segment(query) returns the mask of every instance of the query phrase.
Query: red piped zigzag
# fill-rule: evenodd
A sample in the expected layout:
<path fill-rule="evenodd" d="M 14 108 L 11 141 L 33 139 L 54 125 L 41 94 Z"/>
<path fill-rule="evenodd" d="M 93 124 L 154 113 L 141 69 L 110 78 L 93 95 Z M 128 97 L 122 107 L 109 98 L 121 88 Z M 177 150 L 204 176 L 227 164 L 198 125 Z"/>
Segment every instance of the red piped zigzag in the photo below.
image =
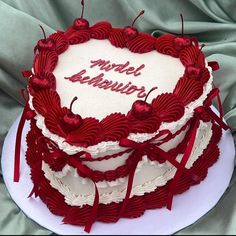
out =
<path fill-rule="evenodd" d="M 67 39 L 62 31 L 59 31 L 49 36 L 49 38 L 51 38 L 55 43 L 55 50 L 57 54 L 60 54 L 67 50 L 68 46 L 69 48 L 69 43 Z"/>
<path fill-rule="evenodd" d="M 31 168 L 31 173 L 33 184 L 39 187 L 37 193 L 42 200 L 53 214 L 63 216 L 63 223 L 84 226 L 89 218 L 92 207 L 87 205 L 80 207 L 71 206 L 65 203 L 64 196 L 50 186 L 49 182 L 42 173 L 41 167 L 35 164 L 37 161 L 37 156 L 34 152 L 38 149 L 35 143 L 30 145 L 26 153 L 27 162 Z M 139 217 L 144 214 L 145 210 L 159 208 L 166 206 L 169 187 L 171 183 L 171 180 L 165 186 L 159 187 L 153 192 L 144 194 L 143 196 L 135 196 L 130 198 L 127 206 L 122 216 L 125 218 L 134 218 Z M 197 161 L 196 161 L 191 169 L 199 176 L 201 181 L 207 176 L 208 168 L 216 162 L 219 156 L 219 149 L 217 145 L 221 137 L 222 133 L 221 128 L 214 123 L 212 129 L 213 132 L 212 137 L 207 147 Z M 119 214 L 122 203 L 112 203 L 108 204 L 99 204 L 98 213 L 95 220 L 108 223 L 115 222 L 119 219 Z M 183 175 L 178 180 L 175 194 L 180 194 L 189 189 L 193 185 L 201 183 L 199 182 L 195 182 L 190 178 Z M 39 129 L 31 129 L 27 136 L 27 142 L 34 137 L 40 134 Z"/>
<path fill-rule="evenodd" d="M 122 138 L 126 138 L 131 133 L 152 133 L 157 131 L 162 122 L 171 122 L 176 121 L 182 117 L 184 113 L 184 109 L 186 105 L 200 97 L 202 93 L 204 85 L 210 77 L 209 72 L 205 66 L 205 57 L 198 47 L 198 44 L 195 39 L 188 38 L 184 36 L 184 39 L 189 39 L 190 44 L 180 48 L 175 45 L 176 38 L 181 39 L 181 37 L 170 34 L 166 34 L 156 38 L 148 34 L 140 32 L 132 40 L 127 40 L 124 35 L 124 29 L 118 28 L 113 28 L 109 22 L 101 21 L 87 29 L 77 30 L 71 25 L 65 32 L 59 31 L 49 36 L 55 44 L 55 48 L 46 49 L 37 51 L 34 60 L 33 66 L 35 75 L 48 80 L 50 88 L 37 88 L 32 81 L 32 76 L 29 81 L 29 91 L 33 98 L 33 104 L 36 111 L 45 117 L 45 123 L 47 128 L 53 133 L 65 138 L 65 141 L 76 146 L 91 146 L 103 141 L 118 141 Z M 136 118 L 128 110 L 127 114 L 114 113 L 100 121 L 93 117 L 83 118 L 83 123 L 82 127 L 74 128 L 74 130 L 66 130 L 61 121 L 67 109 L 60 106 L 60 98 L 56 91 L 56 79 L 52 73 L 57 64 L 59 55 L 65 51 L 69 45 L 84 43 L 92 38 L 100 40 L 107 39 L 113 46 L 121 48 L 126 48 L 135 53 L 146 53 L 153 50 L 174 57 L 179 57 L 184 66 L 198 67 L 200 71 L 199 75 L 192 78 L 186 72 L 176 85 L 172 93 L 167 93 L 159 95 L 153 100 L 152 104 L 154 108 L 152 114 L 146 120 L 140 120 Z M 54 100 L 57 96 L 56 107 Z M 51 114 L 45 111 L 50 111 Z"/>

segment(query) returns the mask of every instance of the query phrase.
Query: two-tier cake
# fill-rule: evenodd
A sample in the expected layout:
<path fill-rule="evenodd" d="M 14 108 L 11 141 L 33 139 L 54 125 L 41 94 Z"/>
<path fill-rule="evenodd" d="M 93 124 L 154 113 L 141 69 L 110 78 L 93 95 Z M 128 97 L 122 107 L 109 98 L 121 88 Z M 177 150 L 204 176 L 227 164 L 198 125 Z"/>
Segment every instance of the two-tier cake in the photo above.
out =
<path fill-rule="evenodd" d="M 157 38 L 145 33 L 139 32 L 133 25 L 123 28 L 114 28 L 109 22 L 103 21 L 91 26 L 81 15 L 65 32 L 59 31 L 39 41 L 35 49 L 35 56 L 32 70 L 24 71 L 23 75 L 29 78 L 28 87 L 29 98 L 25 107 L 18 132 L 18 148 L 21 129 L 24 119 L 29 119 L 31 124 L 27 139 L 28 148 L 26 154 L 27 161 L 31 169 L 31 175 L 34 186 L 31 195 L 39 196 L 52 213 L 63 216 L 65 224 L 86 225 L 85 230 L 89 231 L 94 221 L 115 222 L 121 217 L 132 218 L 141 216 L 145 210 L 164 207 L 171 209 L 173 196 L 188 190 L 190 186 L 200 183 L 206 176 L 209 167 L 214 164 L 219 155 L 218 143 L 221 136 L 221 128 L 227 128 L 220 117 L 216 116 L 210 108 L 212 99 L 219 94 L 219 90 L 213 87 L 212 69 L 217 69 L 217 62 L 207 62 L 197 39 L 181 35 L 166 34 Z M 19 155 L 16 147 L 15 181 L 19 181 Z"/>

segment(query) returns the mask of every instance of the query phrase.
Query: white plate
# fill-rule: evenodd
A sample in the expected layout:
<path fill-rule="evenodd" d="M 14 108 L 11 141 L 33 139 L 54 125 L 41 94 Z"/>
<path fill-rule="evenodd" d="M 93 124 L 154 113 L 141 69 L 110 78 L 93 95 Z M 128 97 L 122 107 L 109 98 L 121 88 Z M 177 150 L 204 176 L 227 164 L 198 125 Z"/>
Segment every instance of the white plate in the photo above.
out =
<path fill-rule="evenodd" d="M 99 222 L 95 222 L 90 233 L 96 235 L 101 234 L 118 235 L 131 234 L 136 235 L 143 234 L 147 235 L 154 234 L 170 235 L 193 223 L 215 206 L 227 188 L 229 184 L 234 168 L 234 158 L 235 152 L 233 139 L 230 131 L 223 131 L 223 135 L 219 145 L 221 152 L 220 158 L 209 170 L 207 177 L 198 185 L 192 187 L 184 193 L 174 197 L 172 212 L 165 208 L 152 210 L 146 210 L 144 215 L 135 219 L 121 219 L 116 223 L 107 224 Z M 2 170 L 4 179 L 8 190 L 12 198 L 27 216 L 46 228 L 58 234 L 68 234 L 72 235 L 87 234 L 82 227 L 62 224 L 62 217 L 56 216 L 52 214 L 39 198 L 27 198 L 32 188 L 32 183 L 29 175 L 30 171 L 24 157 L 26 149 L 25 137 L 29 129 L 29 123 L 27 122 L 24 127 L 22 141 L 21 152 L 20 183 L 13 182 L 13 174 L 15 138 L 20 115 L 10 129 L 4 142 L 2 154 Z"/>

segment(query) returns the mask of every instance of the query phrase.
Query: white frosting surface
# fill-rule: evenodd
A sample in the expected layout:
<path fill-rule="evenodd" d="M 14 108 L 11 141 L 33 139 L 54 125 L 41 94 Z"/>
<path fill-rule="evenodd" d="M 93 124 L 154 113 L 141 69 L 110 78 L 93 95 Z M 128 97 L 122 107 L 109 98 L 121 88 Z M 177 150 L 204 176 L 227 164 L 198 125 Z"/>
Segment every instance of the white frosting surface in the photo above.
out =
<path fill-rule="evenodd" d="M 114 112 L 120 112 L 126 114 L 131 108 L 134 101 L 138 99 L 137 92 L 128 95 L 106 89 L 95 87 L 86 83 L 74 82 L 67 80 L 63 77 L 70 77 L 85 69 L 86 73 L 82 76 L 89 76 L 92 78 L 104 72 L 104 79 L 111 80 L 125 85 L 130 82 L 140 88 L 144 85 L 146 93 L 153 87 L 158 87 L 158 89 L 152 92 L 147 100 L 150 101 L 159 94 L 166 92 L 172 92 L 178 80 L 184 73 L 184 67 L 178 58 L 176 58 L 158 53 L 156 50 L 146 53 L 140 54 L 131 52 L 126 48 L 116 48 L 107 40 L 100 40 L 92 39 L 85 43 L 72 45 L 60 56 L 58 63 L 53 73 L 57 79 L 57 91 L 60 96 L 62 105 L 69 107 L 73 98 L 77 95 L 78 99 L 73 107 L 73 112 L 78 113 L 83 117 L 95 117 L 101 119 Z M 125 68 L 132 67 L 137 68 L 144 64 L 146 66 L 136 73 L 141 73 L 138 77 L 133 74 L 120 73 L 114 70 L 107 71 L 101 70 L 99 66 L 95 66 L 91 68 L 91 60 L 100 60 L 110 61 L 110 63 L 120 64 L 131 63 Z"/>
<path fill-rule="evenodd" d="M 50 182 L 51 186 L 56 189 L 65 196 L 65 200 L 69 205 L 76 206 L 81 206 L 85 204 L 93 205 L 94 196 L 94 183 L 89 179 L 78 176 L 77 172 L 74 168 L 67 165 L 64 168 L 61 172 L 53 172 L 46 163 L 43 163 L 43 169 L 45 176 Z M 136 170 L 131 196 L 135 195 L 140 196 L 153 191 L 158 187 L 165 185 L 168 180 L 172 179 L 176 171 L 176 169 L 171 163 L 167 162 L 160 164 L 156 161 L 151 161 L 144 155 L 142 159 L 139 163 Z M 100 203 L 108 204 L 112 202 L 119 202 L 123 200 L 125 196 L 127 185 L 127 176 L 110 182 L 106 181 L 97 182 L 97 186 L 99 190 Z M 195 161 L 202 155 L 203 151 L 207 146 L 212 136 L 212 127 L 211 123 L 205 123 L 201 122 L 198 130 L 197 135 L 191 155 L 186 165 L 186 168 L 191 168 Z M 181 160 L 183 155 L 179 154 L 177 157 L 177 161 Z"/>

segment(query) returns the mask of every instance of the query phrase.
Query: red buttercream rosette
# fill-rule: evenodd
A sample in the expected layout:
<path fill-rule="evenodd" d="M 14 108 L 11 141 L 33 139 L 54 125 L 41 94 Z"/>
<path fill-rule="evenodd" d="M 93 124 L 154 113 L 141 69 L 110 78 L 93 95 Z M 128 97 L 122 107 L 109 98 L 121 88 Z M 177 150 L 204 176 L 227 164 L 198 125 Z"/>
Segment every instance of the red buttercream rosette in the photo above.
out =
<path fill-rule="evenodd" d="M 156 113 L 157 112 L 152 112 L 146 119 L 142 120 L 138 119 L 133 115 L 132 114 L 131 110 L 127 115 L 129 124 L 129 131 L 133 133 L 152 133 L 156 131 L 160 127 L 161 121 L 159 117 Z"/>
<path fill-rule="evenodd" d="M 161 53 L 164 54 L 169 55 L 174 57 L 178 57 L 179 53 L 179 51 L 175 49 L 174 44 L 174 40 L 176 37 L 175 35 L 169 34 L 165 34 L 157 38 L 156 43 L 156 50 Z"/>
<path fill-rule="evenodd" d="M 198 47 L 194 46 L 190 46 L 188 47 L 187 47 L 182 50 L 181 51 L 179 55 L 180 60 L 183 64 L 184 66 L 188 66 L 192 65 L 196 66 L 205 67 L 205 58 L 204 54 L 200 51 Z"/>
<path fill-rule="evenodd" d="M 56 108 L 60 109 L 60 98 L 57 92 L 53 90 L 49 89 L 45 89 L 36 93 L 36 94 L 33 98 L 33 105 L 37 112 L 38 112 L 42 115 L 45 116 L 51 112 L 52 108 L 56 109 Z"/>
<path fill-rule="evenodd" d="M 152 101 L 152 105 L 155 111 L 162 121 L 167 122 L 177 121 L 178 120 L 183 116 L 184 112 L 184 105 L 182 101 L 175 95 L 170 93 L 166 93 L 158 96 Z M 168 106 L 166 105 L 167 103 L 168 105 Z"/>
<path fill-rule="evenodd" d="M 103 39 L 107 39 L 109 36 L 112 29 L 112 27 L 110 23 L 106 21 L 103 21 L 99 22 L 94 25 L 90 28 L 90 34 L 92 38 L 101 40 Z"/>
<path fill-rule="evenodd" d="M 173 92 L 182 102 L 185 106 L 186 105 L 195 100 L 201 96 L 203 92 L 203 87 L 201 82 L 196 80 L 184 77 L 181 77 L 177 83 Z"/>
<path fill-rule="evenodd" d="M 60 135 L 62 137 L 66 138 L 66 137 L 68 133 L 69 132 L 67 128 L 63 122 L 63 118 L 67 113 L 68 115 L 69 109 L 64 107 L 62 108 L 57 107 L 59 108 L 54 108 L 54 109 L 49 112 L 51 113 L 47 113 L 45 117 L 45 124 L 48 129 L 53 133 Z"/>
<path fill-rule="evenodd" d="M 41 51 L 37 54 L 35 56 L 33 66 L 34 70 L 34 74 L 40 74 L 46 72 L 52 72 L 55 68 L 57 64 L 58 60 L 58 54 L 55 52 L 57 51 L 42 50 L 44 51 Z"/>
<path fill-rule="evenodd" d="M 78 128 L 72 131 L 68 134 L 66 138 L 66 142 L 70 143 L 72 145 L 87 147 L 96 143 L 96 139 L 99 134 L 100 130 L 100 127 L 99 122 L 97 119 L 93 118 L 84 118 L 81 126 Z"/>
<path fill-rule="evenodd" d="M 109 115 L 100 122 L 101 128 L 101 140 L 106 141 L 115 141 L 118 139 L 120 139 L 128 136 L 129 132 L 129 128 L 128 121 L 127 117 L 123 114 L 119 113 L 114 113 L 110 115 Z"/>
<path fill-rule="evenodd" d="M 74 27 L 72 26 L 70 27 L 66 30 L 64 34 L 68 41 L 71 45 L 83 43 L 89 40 L 90 38 L 90 31 L 89 29 L 79 30 L 74 29 Z"/>
<path fill-rule="evenodd" d="M 127 42 L 127 47 L 131 52 L 138 53 L 144 53 L 149 52 L 153 50 L 154 50 L 155 46 L 156 38 L 148 34 L 144 33 L 139 33 L 138 36 L 131 40 Z"/>
<path fill-rule="evenodd" d="M 126 41 L 123 34 L 123 29 L 121 28 L 113 28 L 110 33 L 109 38 L 110 43 L 116 47 L 122 48 L 126 47 Z"/>
<path fill-rule="evenodd" d="M 64 32 L 60 31 L 57 32 L 49 36 L 49 38 L 50 38 L 54 41 L 55 45 L 55 50 L 57 54 L 60 54 L 67 50 L 68 46 L 69 48 L 69 43 L 67 39 L 64 34 Z"/>

